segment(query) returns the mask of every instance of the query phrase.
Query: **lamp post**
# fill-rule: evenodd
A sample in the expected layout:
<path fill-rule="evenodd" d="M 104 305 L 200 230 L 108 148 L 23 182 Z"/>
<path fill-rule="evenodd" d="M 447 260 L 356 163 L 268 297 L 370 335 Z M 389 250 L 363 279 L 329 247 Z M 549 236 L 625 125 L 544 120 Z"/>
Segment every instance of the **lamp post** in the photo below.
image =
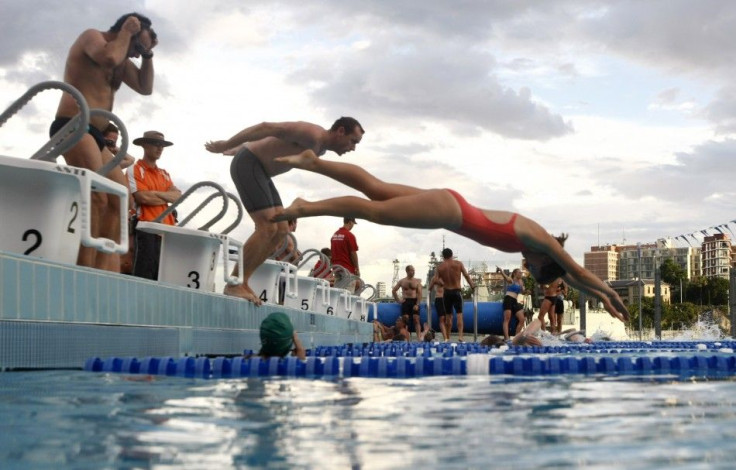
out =
<path fill-rule="evenodd" d="M 640 342 L 643 338 L 643 333 L 642 318 L 643 314 L 642 309 L 642 297 L 643 281 L 641 277 L 642 273 L 642 253 L 641 244 L 637 242 L 638 262 L 638 273 L 639 277 L 638 282 L 638 293 L 639 315 L 639 336 Z"/>

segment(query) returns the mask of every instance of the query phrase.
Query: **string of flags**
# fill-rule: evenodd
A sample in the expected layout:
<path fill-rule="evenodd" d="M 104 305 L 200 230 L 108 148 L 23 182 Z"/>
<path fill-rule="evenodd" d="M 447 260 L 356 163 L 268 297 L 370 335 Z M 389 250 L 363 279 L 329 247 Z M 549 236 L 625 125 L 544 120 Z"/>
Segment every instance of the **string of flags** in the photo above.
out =
<path fill-rule="evenodd" d="M 729 224 L 736 224 L 736 219 L 730 221 L 730 222 L 714 226 L 687 234 L 682 234 L 674 237 L 674 240 L 682 239 L 684 241 L 691 247 L 694 245 L 690 242 L 690 239 L 694 240 L 698 247 L 702 242 L 695 236 L 700 234 L 704 237 L 714 235 L 708 231 L 715 231 L 721 234 L 726 234 L 723 229 L 728 230 L 733 238 L 736 238 L 736 236 L 729 226 Z"/>

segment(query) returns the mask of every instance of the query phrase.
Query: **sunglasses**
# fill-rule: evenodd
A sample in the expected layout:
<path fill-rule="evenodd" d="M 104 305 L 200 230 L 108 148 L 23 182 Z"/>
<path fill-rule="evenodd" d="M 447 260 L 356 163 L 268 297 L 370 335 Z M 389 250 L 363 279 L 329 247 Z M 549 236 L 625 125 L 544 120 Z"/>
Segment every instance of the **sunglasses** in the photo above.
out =
<path fill-rule="evenodd" d="M 116 142 L 115 140 L 105 139 L 104 142 L 106 147 L 114 147 L 116 146 Z"/>

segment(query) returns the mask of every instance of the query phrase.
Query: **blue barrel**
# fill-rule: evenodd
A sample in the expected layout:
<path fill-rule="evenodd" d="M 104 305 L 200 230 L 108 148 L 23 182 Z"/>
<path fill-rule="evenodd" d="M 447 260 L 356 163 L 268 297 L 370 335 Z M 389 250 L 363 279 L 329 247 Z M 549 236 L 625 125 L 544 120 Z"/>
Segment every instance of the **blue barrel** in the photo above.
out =
<path fill-rule="evenodd" d="M 501 302 L 478 302 L 478 330 L 479 334 L 490 334 L 503 335 L 503 311 Z M 378 303 L 378 319 L 382 324 L 393 326 L 401 311 L 401 306 L 397 303 Z M 464 332 L 469 333 L 473 333 L 473 302 L 464 302 L 463 311 Z M 439 331 L 439 321 L 435 307 L 432 304 L 431 317 L 431 326 L 435 331 Z M 426 302 L 422 302 L 420 306 L 420 322 L 422 326 L 427 321 L 427 315 Z M 509 328 L 509 332 L 513 335 L 515 331 L 517 323 L 516 318 L 512 316 Z M 456 315 L 453 315 L 453 331 L 457 331 L 457 326 Z M 412 327 L 410 324 L 410 331 Z"/>

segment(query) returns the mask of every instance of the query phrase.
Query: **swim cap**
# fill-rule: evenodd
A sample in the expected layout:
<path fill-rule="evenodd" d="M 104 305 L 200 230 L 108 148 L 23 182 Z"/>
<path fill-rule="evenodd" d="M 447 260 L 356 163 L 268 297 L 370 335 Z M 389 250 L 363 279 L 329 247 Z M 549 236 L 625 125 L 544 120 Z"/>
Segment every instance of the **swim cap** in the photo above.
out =
<path fill-rule="evenodd" d="M 293 343 L 293 326 L 288 316 L 282 312 L 273 312 L 266 317 L 262 322 L 260 326 L 260 335 L 262 346 L 259 355 L 268 356 L 284 356 L 288 354 L 292 347 Z"/>

